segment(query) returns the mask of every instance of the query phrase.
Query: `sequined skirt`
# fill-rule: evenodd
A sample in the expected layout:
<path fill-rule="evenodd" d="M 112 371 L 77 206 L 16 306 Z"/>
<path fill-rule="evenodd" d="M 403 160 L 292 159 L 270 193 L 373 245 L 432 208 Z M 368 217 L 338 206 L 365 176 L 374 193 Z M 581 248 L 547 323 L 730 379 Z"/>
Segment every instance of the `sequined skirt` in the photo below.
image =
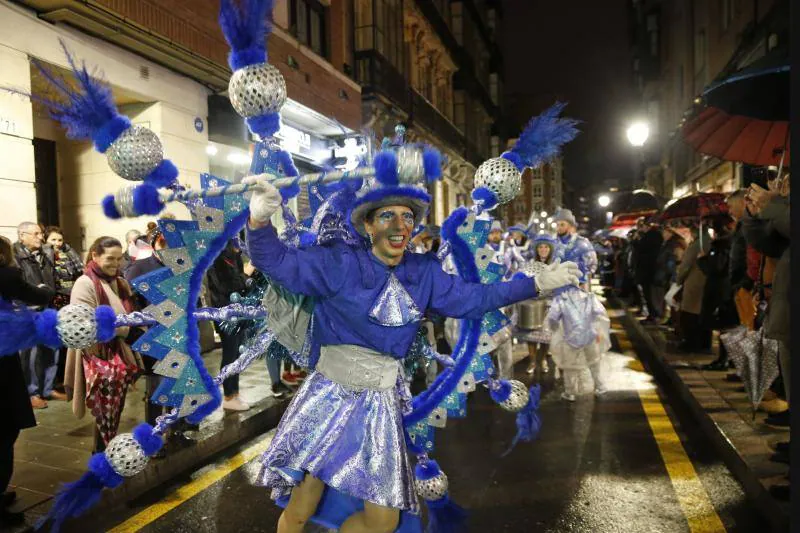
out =
<path fill-rule="evenodd" d="M 400 406 L 396 388 L 357 391 L 329 379 L 316 370 L 302 384 L 281 420 L 269 448 L 262 457 L 262 468 L 255 483 L 272 489 L 272 498 L 284 505 L 292 489 L 308 472 L 328 485 L 314 521 L 335 528 L 364 501 L 419 514 L 419 506 L 413 483 L 413 470 L 406 451 Z"/>

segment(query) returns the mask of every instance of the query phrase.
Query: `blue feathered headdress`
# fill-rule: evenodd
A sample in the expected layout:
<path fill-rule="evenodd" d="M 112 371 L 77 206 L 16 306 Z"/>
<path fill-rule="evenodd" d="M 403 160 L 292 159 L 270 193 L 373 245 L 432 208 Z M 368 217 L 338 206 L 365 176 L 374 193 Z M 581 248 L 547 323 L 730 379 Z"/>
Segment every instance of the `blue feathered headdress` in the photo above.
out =
<path fill-rule="evenodd" d="M 219 22 L 226 40 L 231 48 L 228 59 L 231 70 L 237 70 L 247 66 L 267 62 L 267 53 L 265 40 L 271 30 L 271 24 L 266 17 L 273 9 L 273 0 L 243 0 L 239 8 L 233 0 L 221 0 L 220 7 Z"/>
<path fill-rule="evenodd" d="M 572 119 L 558 118 L 566 104 L 561 102 L 557 102 L 541 114 L 531 119 L 520 135 L 512 150 L 502 153 L 502 157 L 512 162 L 521 172 L 527 167 L 535 167 L 551 159 L 559 154 L 562 146 L 576 137 L 579 131 L 576 127 L 579 121 Z"/>

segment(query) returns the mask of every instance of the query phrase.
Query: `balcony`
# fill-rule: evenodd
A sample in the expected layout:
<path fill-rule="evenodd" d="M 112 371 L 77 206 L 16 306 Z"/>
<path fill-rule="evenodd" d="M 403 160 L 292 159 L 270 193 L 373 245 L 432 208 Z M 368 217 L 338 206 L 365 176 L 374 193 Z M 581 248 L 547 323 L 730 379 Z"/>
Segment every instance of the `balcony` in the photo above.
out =
<path fill-rule="evenodd" d="M 416 123 L 420 125 L 431 132 L 459 153 L 463 153 L 465 142 L 463 134 L 443 115 L 426 99 L 415 90 L 410 88 L 410 99 L 412 104 L 411 108 L 410 119 L 412 123 Z"/>

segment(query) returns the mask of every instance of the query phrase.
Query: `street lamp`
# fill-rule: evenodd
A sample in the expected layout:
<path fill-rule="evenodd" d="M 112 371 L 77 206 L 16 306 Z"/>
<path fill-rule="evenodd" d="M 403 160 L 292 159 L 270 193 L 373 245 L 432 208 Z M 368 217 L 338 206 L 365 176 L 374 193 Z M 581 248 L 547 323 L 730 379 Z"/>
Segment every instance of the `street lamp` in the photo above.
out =
<path fill-rule="evenodd" d="M 649 127 L 645 122 L 636 122 L 629 126 L 626 133 L 628 140 L 633 147 L 642 147 L 646 142 L 649 136 Z"/>
<path fill-rule="evenodd" d="M 610 197 L 608 195 L 604 194 L 599 196 L 598 200 L 598 204 L 602 207 L 604 208 L 610 205 L 611 201 Z"/>

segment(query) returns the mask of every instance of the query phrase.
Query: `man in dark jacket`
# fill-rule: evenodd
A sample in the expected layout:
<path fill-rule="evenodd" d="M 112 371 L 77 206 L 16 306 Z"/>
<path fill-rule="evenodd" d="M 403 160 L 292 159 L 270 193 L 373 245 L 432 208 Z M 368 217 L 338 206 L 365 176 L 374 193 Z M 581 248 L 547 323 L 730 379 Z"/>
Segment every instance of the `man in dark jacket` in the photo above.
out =
<path fill-rule="evenodd" d="M 232 293 L 243 293 L 247 288 L 241 251 L 234 246 L 234 241 L 230 241 L 208 271 L 207 276 L 208 293 L 211 306 L 220 308 L 231 304 L 230 297 Z M 228 410 L 239 411 L 249 410 L 250 406 L 239 398 L 239 375 L 234 375 L 223 381 L 223 389 L 224 395 L 223 408 Z M 233 362 L 238 358 L 242 337 L 240 333 L 231 335 L 222 330 L 215 321 L 214 325 L 220 337 L 222 345 L 222 355 L 221 368 Z"/>
<path fill-rule="evenodd" d="M 24 280 L 35 287 L 44 287 L 56 294 L 56 277 L 53 247 L 43 244 L 43 232 L 38 224 L 31 222 L 23 222 L 18 227 L 18 242 L 13 245 L 17 263 L 22 271 Z M 20 352 L 21 359 L 32 406 L 37 409 L 47 408 L 47 399 L 66 401 L 66 394 L 54 390 L 54 383 L 58 369 L 58 360 L 59 352 L 43 345 L 39 345 L 33 348 Z"/>
<path fill-rule="evenodd" d="M 663 243 L 656 258 L 656 267 L 651 288 L 651 299 L 653 307 L 651 315 L 655 320 L 665 319 L 665 296 L 670 286 L 674 280 L 678 265 L 681 261 L 686 247 L 684 239 L 670 227 L 663 227 L 662 234 Z"/>
<path fill-rule="evenodd" d="M 645 223 L 641 238 L 636 245 L 635 273 L 636 281 L 641 288 L 648 312 L 647 321 L 652 322 L 658 318 L 656 305 L 653 299 L 652 288 L 655 275 L 658 254 L 663 242 L 663 238 L 656 225 Z"/>

